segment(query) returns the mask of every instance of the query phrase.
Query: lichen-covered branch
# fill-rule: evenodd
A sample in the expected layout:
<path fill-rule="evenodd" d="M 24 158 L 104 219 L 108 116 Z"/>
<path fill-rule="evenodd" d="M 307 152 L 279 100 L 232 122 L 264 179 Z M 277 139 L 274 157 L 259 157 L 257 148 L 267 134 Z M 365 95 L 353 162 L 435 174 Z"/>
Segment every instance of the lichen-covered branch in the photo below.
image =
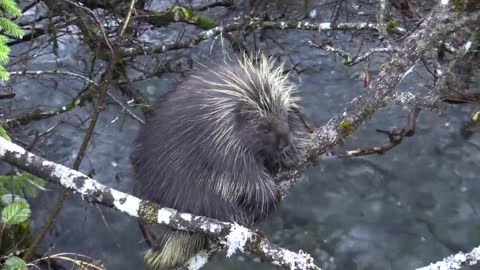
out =
<path fill-rule="evenodd" d="M 480 246 L 479 246 L 474 248 L 474 249 L 467 253 L 460 252 L 454 255 L 451 255 L 445 258 L 441 261 L 437 262 L 421 268 L 417 268 L 416 270 L 439 270 L 443 269 L 448 270 L 457 270 L 462 268 L 468 266 L 476 265 L 480 259 Z"/>
<path fill-rule="evenodd" d="M 89 202 L 100 204 L 123 212 L 131 216 L 140 218 L 143 222 L 150 224 L 155 223 L 167 225 L 173 228 L 206 234 L 218 240 L 227 250 L 227 257 L 238 251 L 247 252 L 259 256 L 263 259 L 284 269 L 301 270 L 316 270 L 321 269 L 313 263 L 313 259 L 307 254 L 301 251 L 297 253 L 282 248 L 270 242 L 263 236 L 249 229 L 237 224 L 223 222 L 205 217 L 192 215 L 187 213 L 181 213 L 169 208 L 163 208 L 159 205 L 110 188 L 79 172 L 62 165 L 49 161 L 27 151 L 21 147 L 0 137 L 0 159 L 51 182 L 62 186 L 76 193 Z"/>
<path fill-rule="evenodd" d="M 453 11 L 448 4 L 441 4 L 436 5 L 415 30 L 407 35 L 399 45 L 388 62 L 383 65 L 377 78 L 373 82 L 368 92 L 353 99 L 343 112 L 333 117 L 324 125 L 313 131 L 310 150 L 303 165 L 294 170 L 277 175 L 277 180 L 282 184 L 282 193 L 286 194 L 288 190 L 299 178 L 305 169 L 316 164 L 323 153 L 344 140 L 366 121 L 378 110 L 389 104 L 398 102 L 397 86 L 413 69 L 423 55 L 434 47 L 449 34 L 466 25 L 480 22 L 480 11 L 468 13 L 461 13 Z"/>
<path fill-rule="evenodd" d="M 393 52 L 396 50 L 392 47 L 382 48 L 373 48 L 368 50 L 365 54 L 352 58 L 350 54 L 340 49 L 334 47 L 327 42 L 315 41 L 310 41 L 309 44 L 312 47 L 326 50 L 327 51 L 332 52 L 344 59 L 343 63 L 347 66 L 353 66 L 358 64 L 369 59 L 370 56 L 375 53 L 386 53 Z"/>
<path fill-rule="evenodd" d="M 210 39 L 223 33 L 227 33 L 240 30 L 259 30 L 263 29 L 286 30 L 294 30 L 292 29 L 311 31 L 319 31 L 340 30 L 344 31 L 351 30 L 371 30 L 378 31 L 380 25 L 373 23 L 339 23 L 335 24 L 329 23 L 313 23 L 305 21 L 299 21 L 295 22 L 287 21 L 264 21 L 254 18 L 244 17 L 243 21 L 239 21 L 223 26 L 218 26 L 201 32 L 192 38 L 178 42 L 165 43 L 165 44 L 158 46 L 143 46 L 127 48 L 123 48 L 121 52 L 123 56 L 131 56 L 155 53 L 163 53 L 168 51 L 191 48 L 205 40 Z M 398 27 L 397 32 L 400 33 L 405 33 L 404 29 Z"/>
<path fill-rule="evenodd" d="M 408 35 L 399 46 L 397 51 L 393 55 L 387 63 L 383 65 L 378 76 L 367 93 L 356 98 L 352 101 L 342 114 L 336 116 L 330 119 L 327 124 L 321 127 L 315 131 L 312 137 L 312 146 L 309 158 L 310 161 L 316 161 L 321 154 L 347 137 L 354 131 L 377 110 L 384 107 L 395 98 L 397 85 L 413 70 L 418 60 L 429 50 L 433 47 L 448 34 L 468 24 L 480 21 L 480 10 L 469 14 L 459 14 L 452 11 L 447 7 L 439 3 L 426 17 L 416 30 Z"/>

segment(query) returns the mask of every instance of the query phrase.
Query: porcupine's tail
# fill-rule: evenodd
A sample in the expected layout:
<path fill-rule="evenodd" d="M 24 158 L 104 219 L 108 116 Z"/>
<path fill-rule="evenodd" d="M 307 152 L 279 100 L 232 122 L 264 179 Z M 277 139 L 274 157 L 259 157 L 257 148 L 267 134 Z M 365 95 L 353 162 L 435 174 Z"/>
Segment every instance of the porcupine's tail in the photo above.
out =
<path fill-rule="evenodd" d="M 144 258 L 148 270 L 170 270 L 183 265 L 192 257 L 203 249 L 206 249 L 208 240 L 207 237 L 201 234 L 169 229 L 162 237 L 159 241 L 159 243 L 146 252 Z"/>

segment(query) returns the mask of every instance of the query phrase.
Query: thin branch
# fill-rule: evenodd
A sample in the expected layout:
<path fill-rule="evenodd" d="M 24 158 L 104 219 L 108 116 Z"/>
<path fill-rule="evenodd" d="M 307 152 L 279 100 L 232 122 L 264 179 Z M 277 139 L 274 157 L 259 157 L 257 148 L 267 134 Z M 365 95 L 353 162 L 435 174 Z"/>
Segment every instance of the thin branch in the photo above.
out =
<path fill-rule="evenodd" d="M 374 23 L 340 23 L 336 24 L 328 23 L 313 23 L 305 21 L 292 22 L 288 21 L 273 22 L 267 21 L 262 21 L 258 19 L 246 17 L 244 22 L 236 22 L 223 26 L 218 26 L 206 31 L 201 32 L 194 37 L 183 41 L 167 43 L 163 45 L 153 46 L 142 46 L 134 48 L 122 48 L 120 53 L 124 56 L 131 56 L 156 53 L 163 53 L 168 51 L 191 48 L 203 41 L 210 39 L 222 33 L 227 33 L 240 30 L 259 30 L 263 29 L 286 30 L 297 29 L 297 30 L 320 31 L 339 30 L 343 31 L 362 30 L 372 30 L 377 31 L 380 26 Z M 398 27 L 397 32 L 400 33 L 405 33 L 404 29 Z"/>
<path fill-rule="evenodd" d="M 46 110 L 37 110 L 33 111 L 14 119 L 6 119 L 5 124 L 10 127 L 15 127 L 21 125 L 25 125 L 36 120 L 46 119 L 70 111 L 80 104 L 90 96 L 90 91 L 83 91 L 66 105 L 54 109 Z M 99 84 L 87 77 L 77 73 L 61 70 L 48 70 L 28 71 L 25 70 L 21 71 L 13 71 L 9 73 L 12 75 L 30 75 L 34 76 L 45 75 L 60 75 L 73 77 L 86 82 L 87 84 L 92 85 L 96 88 L 100 86 Z M 122 107 L 122 109 L 130 115 L 136 120 L 145 125 L 145 121 L 138 116 L 129 108 L 109 91 L 107 91 L 107 95 L 115 102 Z"/>
<path fill-rule="evenodd" d="M 380 35 L 380 39 L 385 46 L 387 46 L 389 44 L 388 39 L 388 34 L 386 25 L 385 21 L 385 17 L 387 12 L 386 0 L 379 0 L 378 22 L 378 23 L 380 26 L 378 30 L 378 31 Z"/>
<path fill-rule="evenodd" d="M 219 7 L 228 7 L 226 8 L 232 7 L 235 3 L 235 1 L 233 0 L 215 0 L 211 1 L 202 1 L 201 5 L 191 7 L 195 10 L 198 11 L 205 11 L 212 8 Z"/>
<path fill-rule="evenodd" d="M 402 142 L 404 138 L 414 136 L 416 129 L 416 121 L 420 110 L 417 108 L 415 108 L 410 111 L 408 121 L 407 127 L 400 130 L 401 131 L 389 130 L 381 130 L 377 129 L 377 132 L 383 133 L 387 135 L 389 139 L 389 143 L 379 146 L 368 148 L 361 148 L 347 151 L 343 153 L 335 154 L 338 157 L 350 157 L 377 154 L 381 155 L 397 146 Z"/>
<path fill-rule="evenodd" d="M 91 16 L 95 21 L 97 23 L 100 30 L 103 36 L 104 40 L 113 55 L 113 49 L 111 45 L 105 30 L 102 23 L 94 12 L 88 8 L 72 1 L 70 0 L 65 0 L 65 2 L 67 2 L 75 6 L 76 7 L 81 9 L 85 11 L 89 14 L 91 15 Z M 129 22 L 130 18 L 128 16 L 126 21 Z"/>
<path fill-rule="evenodd" d="M 432 109 L 437 108 L 437 105 L 440 100 L 441 102 L 440 96 L 437 94 L 428 95 L 424 96 L 421 97 L 417 95 L 410 92 L 396 92 L 392 97 L 390 101 L 391 103 L 395 105 L 408 106 L 416 106 L 422 108 L 427 108 Z"/>
<path fill-rule="evenodd" d="M 368 50 L 365 54 L 351 58 L 350 54 L 342 50 L 336 48 L 332 46 L 331 42 L 327 41 L 328 42 L 318 41 L 309 41 L 310 48 L 311 47 L 327 50 L 326 51 L 332 52 L 344 59 L 343 64 L 350 67 L 358 64 L 366 60 L 368 60 L 371 55 L 375 53 L 385 53 L 385 52 L 389 53 L 397 51 L 393 47 L 381 48 L 373 48 Z"/>
<path fill-rule="evenodd" d="M 0 100 L 3 99 L 11 99 L 15 97 L 17 95 L 14 93 L 10 93 L 6 94 L 0 94 Z"/>

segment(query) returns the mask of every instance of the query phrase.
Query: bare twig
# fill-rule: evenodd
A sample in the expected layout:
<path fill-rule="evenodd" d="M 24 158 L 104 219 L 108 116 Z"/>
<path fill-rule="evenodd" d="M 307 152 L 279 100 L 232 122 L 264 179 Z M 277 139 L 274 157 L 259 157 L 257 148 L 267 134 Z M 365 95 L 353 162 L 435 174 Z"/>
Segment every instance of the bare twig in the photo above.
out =
<path fill-rule="evenodd" d="M 201 32 L 196 36 L 190 39 L 178 42 L 167 43 L 159 46 L 142 46 L 134 48 L 122 48 L 120 53 L 124 56 L 131 56 L 155 53 L 161 53 L 169 51 L 182 49 L 191 48 L 203 41 L 214 37 L 223 33 L 227 33 L 240 30 L 255 30 L 264 29 L 287 30 L 292 29 L 314 31 L 323 31 L 338 30 L 342 31 L 357 30 L 372 30 L 377 31 L 380 26 L 374 23 L 340 23 L 336 24 L 326 23 L 313 23 L 305 21 L 292 22 L 288 21 L 273 22 L 267 21 L 262 21 L 256 18 L 245 17 L 245 22 L 239 22 L 239 21 L 223 26 L 218 26 L 206 31 Z M 398 28 L 398 33 L 405 33 L 405 29 Z"/>
<path fill-rule="evenodd" d="M 0 100 L 3 99 L 11 99 L 15 97 L 17 95 L 14 93 L 10 93 L 6 94 L 0 94 Z"/>
<path fill-rule="evenodd" d="M 415 108 L 410 111 L 408 121 L 407 127 L 400 130 L 401 131 L 389 130 L 381 130 L 377 129 L 377 132 L 383 133 L 387 135 L 389 139 L 389 143 L 379 146 L 368 148 L 361 148 L 347 151 L 343 153 L 335 154 L 338 157 L 349 157 L 376 154 L 380 155 L 392 149 L 401 143 L 405 137 L 410 137 L 415 134 L 416 126 L 416 120 L 419 112 L 419 108 Z"/>
<path fill-rule="evenodd" d="M 79 104 L 81 103 L 91 95 L 91 91 L 83 91 L 71 101 L 69 103 L 55 109 L 43 110 L 36 110 L 21 116 L 14 119 L 6 119 L 5 124 L 10 127 L 15 127 L 21 125 L 25 125 L 35 120 L 46 119 L 69 111 L 75 108 Z M 24 70 L 22 71 L 12 71 L 10 75 L 30 75 L 34 76 L 47 75 L 60 75 L 72 77 L 79 79 L 96 88 L 100 86 L 99 84 L 87 77 L 77 73 L 61 70 L 50 70 L 28 71 Z M 138 116 L 121 101 L 117 98 L 109 91 L 107 91 L 107 95 L 114 101 L 121 106 L 123 110 L 133 117 L 136 120 L 143 124 L 146 122 Z"/>
<path fill-rule="evenodd" d="M 65 2 L 67 2 L 73 5 L 78 8 L 79 8 L 85 11 L 89 14 L 91 15 L 91 16 L 95 21 L 97 23 L 100 30 L 103 36 L 105 42 L 109 48 L 112 54 L 113 54 L 113 49 L 111 45 L 105 30 L 102 23 L 94 12 L 88 8 L 73 1 L 69 0 L 65 0 Z M 127 17 L 127 23 L 130 19 L 130 17 Z"/>
<path fill-rule="evenodd" d="M 326 50 L 327 51 L 332 52 L 344 59 L 343 63 L 347 66 L 353 66 L 358 64 L 366 60 L 368 60 L 371 55 L 375 53 L 389 53 L 397 51 L 393 47 L 381 48 L 373 48 L 368 50 L 365 54 L 351 58 L 350 54 L 342 50 L 333 47 L 331 42 L 327 41 L 309 41 L 309 45 L 312 47 Z"/>

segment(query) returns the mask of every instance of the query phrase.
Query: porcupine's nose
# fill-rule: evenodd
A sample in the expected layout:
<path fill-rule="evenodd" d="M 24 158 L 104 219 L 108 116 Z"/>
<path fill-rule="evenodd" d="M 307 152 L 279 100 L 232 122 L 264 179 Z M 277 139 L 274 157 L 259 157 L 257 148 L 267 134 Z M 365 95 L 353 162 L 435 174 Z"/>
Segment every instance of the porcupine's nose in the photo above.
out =
<path fill-rule="evenodd" d="M 278 149 L 282 152 L 283 152 L 289 147 L 290 143 L 290 139 L 289 135 L 280 135 L 278 139 Z"/>

